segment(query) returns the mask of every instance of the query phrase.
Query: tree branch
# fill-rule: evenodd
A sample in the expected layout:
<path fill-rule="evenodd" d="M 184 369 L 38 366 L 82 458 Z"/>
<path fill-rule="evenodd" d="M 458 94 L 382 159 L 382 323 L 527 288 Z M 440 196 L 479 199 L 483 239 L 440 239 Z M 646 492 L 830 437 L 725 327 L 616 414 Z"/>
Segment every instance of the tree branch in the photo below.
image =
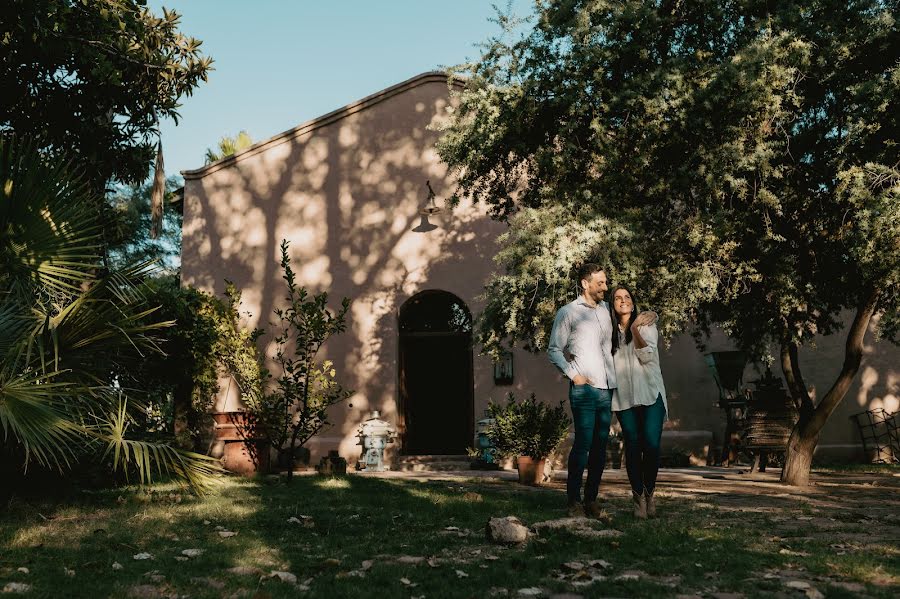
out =
<path fill-rule="evenodd" d="M 799 364 L 797 346 L 795 342 L 789 341 L 783 341 L 781 347 L 781 360 L 782 370 L 785 376 L 788 387 L 796 407 L 801 413 L 805 411 L 811 412 L 814 408 L 808 389 L 803 380 Z"/>
<path fill-rule="evenodd" d="M 874 314 L 881 294 L 880 290 L 872 288 L 860 303 L 853 322 L 848 332 L 845 348 L 844 362 L 840 373 L 835 382 L 816 408 L 810 423 L 810 428 L 815 434 L 823 427 L 828 418 L 844 397 L 861 364 L 864 337 L 871 319 Z"/>

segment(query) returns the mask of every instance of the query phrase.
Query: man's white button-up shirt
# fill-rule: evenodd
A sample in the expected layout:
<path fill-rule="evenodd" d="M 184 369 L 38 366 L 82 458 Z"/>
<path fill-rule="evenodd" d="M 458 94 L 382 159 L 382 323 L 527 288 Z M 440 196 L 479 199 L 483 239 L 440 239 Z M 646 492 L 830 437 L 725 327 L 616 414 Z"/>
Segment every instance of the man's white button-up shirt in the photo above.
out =
<path fill-rule="evenodd" d="M 585 301 L 583 296 L 579 296 L 576 300 L 564 306 L 558 311 L 552 328 L 548 350 L 549 359 L 564 375 L 571 379 L 580 374 L 586 377 L 593 387 L 604 389 L 616 389 L 616 373 L 611 352 L 612 323 L 607 302 L 600 302 L 594 308 Z M 565 352 L 569 353 L 572 357 L 571 361 L 567 360 Z"/>

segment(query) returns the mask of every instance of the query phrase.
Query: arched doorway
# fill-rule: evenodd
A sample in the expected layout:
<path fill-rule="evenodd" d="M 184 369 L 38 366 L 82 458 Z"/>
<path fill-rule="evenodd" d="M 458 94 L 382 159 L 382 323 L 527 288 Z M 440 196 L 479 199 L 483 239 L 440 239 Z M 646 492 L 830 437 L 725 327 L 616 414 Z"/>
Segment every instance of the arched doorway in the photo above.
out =
<path fill-rule="evenodd" d="M 399 382 L 401 411 L 404 421 L 402 452 L 408 455 L 436 454 L 441 455 L 463 454 L 472 441 L 473 379 L 472 334 L 472 316 L 464 302 L 451 293 L 437 290 L 422 291 L 404 303 L 399 313 Z"/>

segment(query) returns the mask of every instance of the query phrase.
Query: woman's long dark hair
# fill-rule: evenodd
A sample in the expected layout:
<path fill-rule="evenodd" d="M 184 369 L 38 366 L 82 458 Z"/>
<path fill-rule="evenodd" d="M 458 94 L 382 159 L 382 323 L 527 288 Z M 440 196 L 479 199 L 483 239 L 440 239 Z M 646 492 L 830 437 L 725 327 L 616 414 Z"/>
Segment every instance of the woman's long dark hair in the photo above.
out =
<path fill-rule="evenodd" d="M 629 293 L 632 301 L 632 310 L 625 332 L 625 338 L 624 342 L 626 346 L 632 342 L 632 334 L 631 327 L 638 315 L 637 305 L 634 296 L 630 289 L 622 285 L 618 285 L 611 290 L 608 303 L 612 325 L 612 354 L 615 355 L 619 346 L 619 331 L 618 327 L 619 319 L 614 306 L 615 292 L 621 289 Z"/>

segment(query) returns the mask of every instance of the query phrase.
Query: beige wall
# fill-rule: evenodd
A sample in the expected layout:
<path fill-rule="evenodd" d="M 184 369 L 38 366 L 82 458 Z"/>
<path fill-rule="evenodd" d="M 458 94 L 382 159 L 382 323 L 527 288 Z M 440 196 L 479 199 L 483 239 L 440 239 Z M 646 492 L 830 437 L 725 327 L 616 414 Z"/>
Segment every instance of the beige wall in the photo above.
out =
<path fill-rule="evenodd" d="M 328 290 L 334 307 L 344 295 L 353 299 L 347 331 L 327 344 L 326 355 L 336 361 L 343 385 L 356 390 L 351 406 L 335 406 L 330 413 L 335 426 L 310 442 L 314 459 L 332 447 L 353 462 L 359 455 L 354 431 L 370 410 L 379 409 L 387 420 L 398 423 L 398 311 L 403 302 L 421 290 L 441 289 L 459 296 L 476 315 L 483 306 L 478 297 L 491 270 L 497 235 L 506 227 L 489 219 L 482 210 L 465 203 L 430 219 L 440 228 L 427 233 L 413 232 L 426 198 L 425 180 L 430 180 L 440 200 L 453 190 L 433 147 L 439 133 L 428 128 L 445 114 L 448 98 L 446 82 L 441 76 L 419 77 L 384 94 L 323 118 L 205 169 L 186 173 L 182 281 L 221 295 L 227 278 L 243 291 L 242 311 L 249 312 L 247 326 L 264 326 L 284 295 L 278 258 L 281 239 L 288 239 L 299 282 L 314 292 Z M 683 430 L 711 430 L 719 437 L 725 421 L 714 403 L 718 394 L 701 356 L 688 336 L 677 339 L 661 359 L 670 395 L 671 426 Z M 846 415 L 873 405 L 898 409 L 898 349 L 869 341 L 861 377 L 826 429 L 824 444 L 855 445 L 858 438 Z M 480 417 L 489 397 L 500 401 L 507 391 L 536 392 L 539 398 L 554 402 L 565 397 L 566 386 L 545 357 L 518 352 L 515 357 L 516 378 L 513 387 L 494 387 L 490 360 L 475 356 L 475 419 Z M 802 357 L 808 381 L 820 395 L 839 366 L 840 343 L 827 342 Z M 715 340 L 710 349 L 725 348 L 724 340 Z"/>

